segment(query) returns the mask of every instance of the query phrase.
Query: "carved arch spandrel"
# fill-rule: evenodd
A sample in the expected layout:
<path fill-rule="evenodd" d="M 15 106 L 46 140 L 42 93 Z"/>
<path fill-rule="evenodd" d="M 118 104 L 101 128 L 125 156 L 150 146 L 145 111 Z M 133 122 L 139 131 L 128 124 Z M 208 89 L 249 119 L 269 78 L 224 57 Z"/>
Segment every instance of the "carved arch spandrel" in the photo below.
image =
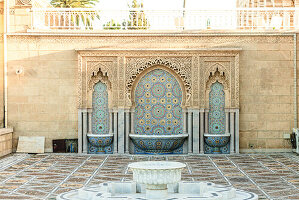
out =
<path fill-rule="evenodd" d="M 186 92 L 186 96 L 185 105 L 189 107 L 192 93 L 191 85 L 192 79 L 192 73 L 191 69 L 192 65 L 192 57 L 151 57 L 149 58 L 127 58 L 126 75 L 126 105 L 131 108 L 132 104 L 132 91 L 133 85 L 137 78 L 139 74 L 140 74 L 145 70 L 152 67 L 157 66 L 163 66 L 173 71 L 175 75 L 181 79 L 184 84 L 183 90 Z"/>
<path fill-rule="evenodd" d="M 118 84 L 117 79 L 117 66 L 116 57 L 92 56 L 83 56 L 80 54 L 78 54 L 78 108 L 91 108 L 92 91 L 93 87 L 96 83 L 100 81 L 106 84 L 108 88 L 109 103 L 109 107 L 113 107 L 117 106 L 117 102 L 110 102 L 110 99 L 117 99 L 113 90 L 117 89 Z"/>
<path fill-rule="evenodd" d="M 205 90 L 205 103 L 206 103 L 205 107 L 208 108 L 209 106 L 209 95 L 211 90 L 211 86 L 215 83 L 218 82 L 222 84 L 224 88 L 225 98 L 225 105 L 226 107 L 230 107 L 231 103 L 231 97 L 230 99 L 231 93 L 229 80 L 226 78 L 225 73 L 222 73 L 218 71 L 218 68 L 215 69 L 217 70 L 213 73 L 211 73 L 206 83 Z"/>

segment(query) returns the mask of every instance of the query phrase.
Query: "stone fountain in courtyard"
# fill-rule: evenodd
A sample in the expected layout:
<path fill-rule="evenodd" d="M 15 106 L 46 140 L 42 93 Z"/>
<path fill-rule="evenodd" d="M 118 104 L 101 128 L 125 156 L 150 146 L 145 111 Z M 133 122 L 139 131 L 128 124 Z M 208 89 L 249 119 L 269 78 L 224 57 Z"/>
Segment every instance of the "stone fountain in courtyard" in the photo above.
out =
<path fill-rule="evenodd" d="M 86 187 L 68 192 L 57 196 L 56 200 L 99 200 L 103 199 L 120 200 L 130 199 L 147 200 L 153 199 L 168 200 L 192 199 L 205 200 L 256 200 L 259 198 L 256 194 L 233 188 L 229 186 L 223 186 L 208 182 L 189 182 L 181 181 L 181 170 L 187 166 L 184 164 L 179 162 L 157 161 L 147 161 L 145 162 L 137 162 L 129 164 L 128 166 L 133 172 L 133 181 L 129 182 L 114 182 L 102 183 L 98 185 Z"/>

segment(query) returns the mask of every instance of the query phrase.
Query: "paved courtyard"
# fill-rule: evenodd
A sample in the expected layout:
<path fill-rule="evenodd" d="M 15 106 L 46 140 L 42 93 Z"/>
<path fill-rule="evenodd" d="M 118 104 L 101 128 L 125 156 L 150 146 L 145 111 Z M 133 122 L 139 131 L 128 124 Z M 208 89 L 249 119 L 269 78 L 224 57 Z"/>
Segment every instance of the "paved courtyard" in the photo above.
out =
<path fill-rule="evenodd" d="M 187 168 L 182 172 L 182 179 L 190 181 L 210 181 L 216 183 L 227 185 L 232 185 L 237 188 L 257 193 L 260 199 L 299 199 L 299 155 L 291 154 L 246 154 L 223 156 L 205 156 L 201 155 L 181 156 L 149 156 L 115 155 L 104 156 L 94 155 L 58 154 L 12 154 L 0 159 L 0 199 L 55 199 L 55 196 L 61 193 L 88 185 L 92 185 L 109 181 L 121 181 L 132 180 L 132 174 L 127 168 L 128 163 L 137 161 L 156 160 L 169 160 L 183 162 L 187 164 Z"/>

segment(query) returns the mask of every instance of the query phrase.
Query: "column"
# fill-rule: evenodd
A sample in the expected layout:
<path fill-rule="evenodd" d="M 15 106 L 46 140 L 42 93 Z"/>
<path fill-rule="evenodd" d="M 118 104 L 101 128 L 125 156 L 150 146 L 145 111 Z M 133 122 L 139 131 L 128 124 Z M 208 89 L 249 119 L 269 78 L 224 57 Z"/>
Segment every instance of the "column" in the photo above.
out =
<path fill-rule="evenodd" d="M 82 145 L 82 137 L 83 133 L 82 126 L 82 119 L 83 121 L 81 109 L 78 109 L 78 153 L 82 153 L 82 148 L 83 150 Z"/>
<path fill-rule="evenodd" d="M 134 126 L 135 114 L 134 110 L 131 110 L 131 132 L 129 133 L 134 134 L 135 133 L 134 128 Z"/>
<path fill-rule="evenodd" d="M 109 134 L 113 134 L 113 129 L 112 131 L 113 123 L 113 114 L 111 109 L 109 109 Z"/>
<path fill-rule="evenodd" d="M 87 140 L 87 133 L 88 129 L 87 116 L 87 109 L 82 109 L 83 115 L 83 153 L 87 153 L 87 147 L 88 149 L 87 145 L 88 141 Z"/>
<path fill-rule="evenodd" d="M 125 129 L 125 136 L 126 134 L 125 143 L 125 153 L 128 154 L 129 152 L 129 140 L 130 124 L 130 111 L 127 109 L 125 113 L 125 122 L 126 120 Z"/>
<path fill-rule="evenodd" d="M 234 135 L 235 137 L 234 132 L 235 125 L 234 118 L 234 113 L 231 109 L 230 114 L 230 153 L 234 153 Z"/>
<path fill-rule="evenodd" d="M 226 121 L 225 128 L 225 133 L 229 133 L 229 110 L 227 109 L 225 109 L 225 117 Z"/>
<path fill-rule="evenodd" d="M 189 108 L 188 110 L 188 114 L 187 112 L 188 118 L 188 123 L 187 121 L 188 126 L 187 124 L 188 130 L 187 128 L 188 132 L 188 144 L 189 142 L 188 148 L 189 146 L 188 151 L 190 153 L 192 153 L 192 149 L 193 143 L 192 139 L 193 135 L 192 120 L 192 112 Z"/>
<path fill-rule="evenodd" d="M 205 109 L 205 121 L 204 119 L 205 123 L 205 133 L 209 133 L 208 128 L 208 113 L 209 113 L 208 109 Z"/>
<path fill-rule="evenodd" d="M 204 154 L 204 109 L 200 109 L 200 141 L 199 139 L 200 145 L 200 154 Z"/>
<path fill-rule="evenodd" d="M 118 114 L 118 153 L 120 154 L 124 154 L 124 147 L 125 131 L 125 114 L 124 109 L 119 109 Z"/>
<path fill-rule="evenodd" d="M 92 133 L 92 109 L 88 109 L 88 133 Z"/>
<path fill-rule="evenodd" d="M 114 132 L 114 140 L 113 145 L 114 143 L 114 150 L 113 148 L 114 154 L 118 153 L 118 144 L 117 146 L 118 142 L 118 126 L 117 122 L 118 124 L 117 120 L 118 121 L 117 117 L 118 119 L 117 114 L 118 114 L 116 110 L 113 111 L 113 115 L 114 121 L 113 119 L 114 124 L 113 126 L 114 130 L 113 128 Z"/>
<path fill-rule="evenodd" d="M 197 109 L 193 110 L 193 152 L 194 154 L 198 154 L 199 152 L 199 111 L 200 110 Z"/>
<path fill-rule="evenodd" d="M 236 109 L 236 113 L 235 128 L 236 126 L 235 131 L 235 153 L 239 153 L 239 109 Z"/>

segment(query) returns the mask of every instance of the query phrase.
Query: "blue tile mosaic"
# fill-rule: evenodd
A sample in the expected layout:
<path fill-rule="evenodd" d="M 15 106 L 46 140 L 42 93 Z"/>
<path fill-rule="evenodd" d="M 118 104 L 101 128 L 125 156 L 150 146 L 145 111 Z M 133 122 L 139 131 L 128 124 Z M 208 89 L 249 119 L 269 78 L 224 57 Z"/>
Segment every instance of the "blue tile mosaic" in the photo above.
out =
<path fill-rule="evenodd" d="M 208 118 L 209 124 L 208 131 L 209 129 L 209 134 L 214 134 L 218 135 L 225 134 L 225 97 L 224 88 L 222 84 L 217 81 L 213 84 L 211 86 L 211 90 L 209 94 L 209 114 Z M 204 148 L 205 153 L 213 154 L 220 153 L 229 153 L 229 144 L 226 145 L 222 147 L 216 148 L 207 145 L 207 141 L 205 143 L 205 150 Z M 217 145 L 224 141 L 219 138 L 225 138 L 223 137 L 219 137 L 218 140 L 216 136 L 212 141 L 212 137 L 207 137 L 209 138 L 209 142 L 213 142 L 213 140 L 216 146 L 216 141 L 218 141 Z M 207 140 L 208 139 L 206 137 L 205 140 Z"/>
<path fill-rule="evenodd" d="M 109 132 L 109 120 L 108 99 L 108 94 L 107 87 L 104 83 L 98 82 L 99 83 L 95 84 L 92 98 L 92 110 L 93 108 L 92 117 L 92 134 L 100 135 L 103 134 L 108 134 Z M 88 147 L 88 152 L 92 154 L 103 153 L 104 151 L 109 153 L 112 153 L 112 145 L 107 146 L 105 147 L 95 146 L 89 142 Z M 105 138 L 98 139 L 100 138 L 95 138 L 99 141 L 103 141 L 104 139 Z M 89 136 L 89 140 L 91 139 Z"/>
<path fill-rule="evenodd" d="M 182 90 L 178 82 L 173 75 L 166 71 L 161 69 L 156 69 L 151 71 L 141 78 L 135 90 L 135 101 L 136 105 L 135 109 L 135 134 L 148 135 L 167 135 L 182 134 L 183 132 L 182 109 L 181 105 L 182 101 Z M 135 145 L 136 153 L 139 151 L 144 153 L 144 150 L 140 149 Z M 142 141 L 147 143 L 151 141 L 149 141 Z M 167 142 L 165 140 L 165 145 Z M 177 151 L 181 152 L 182 150 Z"/>
<path fill-rule="evenodd" d="M 135 129 L 135 134 L 157 135 L 161 135 L 182 134 L 182 110 L 181 106 L 182 100 L 182 93 L 181 88 L 177 80 L 169 73 L 161 69 L 157 69 L 150 72 L 143 77 L 139 82 L 136 88 L 135 93 L 136 110 Z"/>

